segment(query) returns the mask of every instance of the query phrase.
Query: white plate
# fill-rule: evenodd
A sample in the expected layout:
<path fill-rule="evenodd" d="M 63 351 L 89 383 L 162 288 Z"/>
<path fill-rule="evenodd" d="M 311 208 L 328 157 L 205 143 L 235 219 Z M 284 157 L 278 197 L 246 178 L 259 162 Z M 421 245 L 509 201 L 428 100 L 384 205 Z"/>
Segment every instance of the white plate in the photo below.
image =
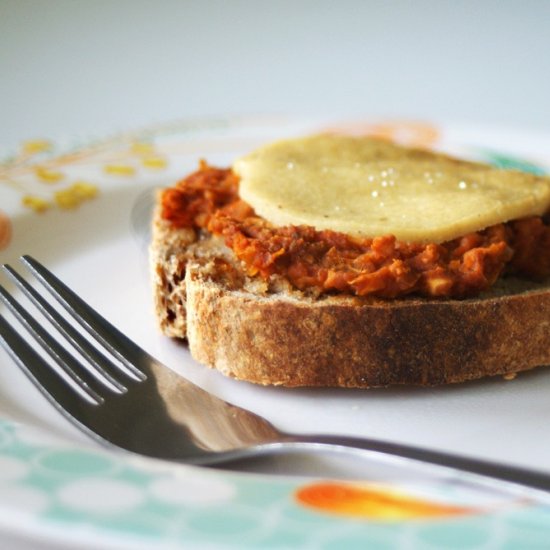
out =
<path fill-rule="evenodd" d="M 277 138 L 325 130 L 389 135 L 405 143 L 436 147 L 464 156 L 541 172 L 549 168 L 550 136 L 500 130 L 421 123 L 291 119 L 269 116 L 181 122 L 128 133 L 99 142 L 55 144 L 32 141 L 0 163 L 0 258 L 17 266 L 19 254 L 29 253 L 41 260 L 111 321 L 159 359 L 216 395 L 262 414 L 286 431 L 327 432 L 381 438 L 550 471 L 550 443 L 547 421 L 550 411 L 550 372 L 546 368 L 523 374 L 513 381 L 494 379 L 448 387 L 358 390 L 262 388 L 229 379 L 192 361 L 185 347 L 160 336 L 153 317 L 147 266 L 148 228 L 153 189 L 170 184 L 196 167 L 199 158 L 223 166 L 255 146 Z M 542 504 L 519 502 L 517 496 L 469 486 L 460 478 L 390 472 L 385 465 L 326 461 L 280 461 L 257 467 L 261 473 L 249 474 L 191 468 L 102 450 L 60 418 L 2 351 L 0 355 L 0 525 L 0 537 L 33 547 L 39 539 L 44 544 L 91 547 L 177 547 L 181 545 L 207 547 L 349 547 L 371 543 L 419 548 L 504 547 L 526 539 L 542 547 L 550 533 L 550 512 Z M 288 472 L 290 465 L 303 475 L 363 479 L 359 484 L 341 480 L 327 487 L 314 477 L 271 476 L 268 472 Z M 59 204 L 90 191 L 89 184 L 99 193 L 68 210 Z M 388 520 L 389 500 L 400 514 Z M 373 497 L 381 494 L 392 497 L 383 505 Z M 32 210 L 51 203 L 43 213 Z"/>

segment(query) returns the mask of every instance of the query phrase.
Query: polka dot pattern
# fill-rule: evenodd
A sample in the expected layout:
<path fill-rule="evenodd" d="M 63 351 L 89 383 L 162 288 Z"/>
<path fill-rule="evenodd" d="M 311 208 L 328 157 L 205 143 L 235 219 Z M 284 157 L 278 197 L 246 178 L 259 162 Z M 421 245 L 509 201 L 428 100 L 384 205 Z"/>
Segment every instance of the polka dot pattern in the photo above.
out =
<path fill-rule="evenodd" d="M 278 477 L 250 476 L 173 464 L 97 449 L 85 449 L 48 439 L 47 433 L 0 419 L 0 513 L 13 519 L 12 526 L 24 533 L 31 521 L 60 536 L 69 528 L 73 536 L 83 536 L 89 542 L 105 543 L 113 537 L 139 541 L 143 545 L 164 543 L 176 548 L 192 545 L 221 545 L 225 548 L 279 548 L 302 547 L 325 549 L 334 548 L 393 548 L 401 546 L 424 550 L 439 549 L 468 550 L 486 548 L 512 548 L 520 540 L 530 541 L 535 549 L 544 545 L 550 538 L 550 507 L 515 501 L 507 496 L 498 499 L 468 485 L 461 489 L 456 479 L 440 480 L 426 488 L 402 485 L 400 489 L 429 500 L 437 499 L 448 504 L 479 506 L 484 512 L 461 517 L 406 520 L 360 519 L 300 505 L 295 496 L 312 481 Z M 377 490 L 383 490 L 383 485 L 377 484 Z"/>

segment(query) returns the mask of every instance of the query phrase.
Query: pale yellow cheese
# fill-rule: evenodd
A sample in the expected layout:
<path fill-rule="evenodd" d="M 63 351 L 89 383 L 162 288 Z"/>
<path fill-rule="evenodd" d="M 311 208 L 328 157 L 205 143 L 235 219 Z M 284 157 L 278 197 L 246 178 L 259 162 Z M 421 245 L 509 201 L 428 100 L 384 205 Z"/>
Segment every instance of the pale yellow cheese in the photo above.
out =
<path fill-rule="evenodd" d="M 401 241 L 418 242 L 443 242 L 495 224 L 532 215 L 543 215 L 550 207 L 550 178 L 463 161 L 439 154 L 405 148 L 380 140 L 327 135 L 320 135 L 276 142 L 259 149 L 235 162 L 233 169 L 240 177 L 240 195 L 264 218 L 277 225 L 309 225 L 319 229 L 329 229 L 353 235 L 371 237 L 393 234 Z"/>

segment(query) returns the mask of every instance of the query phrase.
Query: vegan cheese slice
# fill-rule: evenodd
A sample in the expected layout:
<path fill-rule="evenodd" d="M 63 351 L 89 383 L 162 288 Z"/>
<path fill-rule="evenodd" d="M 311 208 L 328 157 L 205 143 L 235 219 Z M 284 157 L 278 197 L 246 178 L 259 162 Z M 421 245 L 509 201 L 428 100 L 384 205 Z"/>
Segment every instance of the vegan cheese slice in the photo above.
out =
<path fill-rule="evenodd" d="M 374 139 L 327 135 L 318 135 L 304 138 L 279 141 L 263 147 L 236 161 L 233 168 L 240 177 L 240 195 L 261 216 L 276 225 L 310 225 L 319 230 L 328 229 L 358 236 L 371 237 L 392 234 L 399 240 L 411 242 L 443 242 L 498 223 L 547 212 L 550 206 L 550 178 L 463 161 L 432 152 L 406 148 L 387 142 Z"/>

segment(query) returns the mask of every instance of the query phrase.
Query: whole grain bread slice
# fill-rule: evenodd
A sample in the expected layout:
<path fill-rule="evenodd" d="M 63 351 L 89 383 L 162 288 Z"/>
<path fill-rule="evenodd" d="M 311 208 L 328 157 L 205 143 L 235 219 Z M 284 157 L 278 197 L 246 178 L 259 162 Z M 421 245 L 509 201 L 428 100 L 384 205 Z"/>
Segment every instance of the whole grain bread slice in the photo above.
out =
<path fill-rule="evenodd" d="M 156 312 L 161 330 L 168 336 L 187 339 L 191 354 L 196 360 L 235 378 L 264 385 L 342 387 L 373 387 L 399 384 L 432 385 L 461 382 L 496 375 L 510 375 L 550 363 L 550 280 L 538 283 L 515 278 L 503 278 L 489 291 L 475 298 L 460 300 L 444 300 L 408 297 L 394 301 L 338 295 L 317 296 L 297 291 L 280 279 L 266 282 L 246 277 L 232 253 L 217 237 L 187 229 L 175 229 L 157 213 L 153 225 L 151 264 Z"/>

